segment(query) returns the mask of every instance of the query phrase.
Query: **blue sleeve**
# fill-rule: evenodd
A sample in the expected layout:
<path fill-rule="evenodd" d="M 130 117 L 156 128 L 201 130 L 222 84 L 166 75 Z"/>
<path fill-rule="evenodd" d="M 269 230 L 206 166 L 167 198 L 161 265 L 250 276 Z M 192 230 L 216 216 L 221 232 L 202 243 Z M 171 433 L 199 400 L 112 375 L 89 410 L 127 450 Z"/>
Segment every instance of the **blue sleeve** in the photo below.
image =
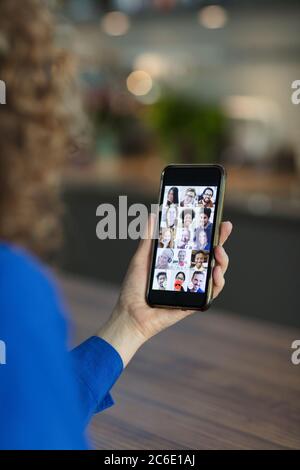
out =
<path fill-rule="evenodd" d="M 69 353 L 67 349 L 67 332 L 64 309 L 57 292 L 44 269 L 37 261 L 23 252 L 0 243 L 0 338 L 6 346 L 6 364 L 0 365 L 0 405 L 1 409 L 0 430 L 0 449 L 86 449 L 88 445 L 85 435 L 85 427 L 92 414 L 112 404 L 109 390 L 121 372 L 123 365 L 120 357 L 113 347 L 100 338 L 92 337 Z"/>
<path fill-rule="evenodd" d="M 81 402 L 84 412 L 86 422 L 88 422 L 94 413 L 97 413 L 114 404 L 113 400 L 109 392 L 123 370 L 123 363 L 121 358 L 117 351 L 105 340 L 95 336 L 93 336 L 75 348 L 71 353 L 75 367 L 75 375 L 79 386 Z"/>

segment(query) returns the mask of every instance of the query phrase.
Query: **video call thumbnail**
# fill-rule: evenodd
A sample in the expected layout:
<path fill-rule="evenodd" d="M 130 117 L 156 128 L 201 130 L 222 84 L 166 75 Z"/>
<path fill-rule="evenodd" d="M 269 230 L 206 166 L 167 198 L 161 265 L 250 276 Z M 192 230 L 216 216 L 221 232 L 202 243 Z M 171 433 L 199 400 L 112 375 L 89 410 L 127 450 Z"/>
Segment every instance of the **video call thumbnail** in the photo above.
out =
<path fill-rule="evenodd" d="M 217 187 L 199 186 L 192 187 L 184 186 L 165 186 L 159 234 L 159 239 L 155 262 L 155 270 L 152 288 L 157 290 L 178 291 L 201 293 L 205 291 L 209 254 L 212 241 L 212 230 L 214 219 Z"/>

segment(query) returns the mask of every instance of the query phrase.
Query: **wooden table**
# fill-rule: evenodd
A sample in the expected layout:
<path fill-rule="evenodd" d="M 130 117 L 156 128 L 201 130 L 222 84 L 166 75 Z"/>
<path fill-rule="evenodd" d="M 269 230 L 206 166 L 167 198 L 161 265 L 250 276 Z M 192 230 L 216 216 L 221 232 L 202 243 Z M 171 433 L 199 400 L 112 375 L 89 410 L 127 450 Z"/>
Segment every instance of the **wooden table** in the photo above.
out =
<path fill-rule="evenodd" d="M 300 338 L 300 330 L 293 329 L 243 318 L 212 309 L 208 312 L 196 314 L 149 341 L 137 354 L 114 387 L 112 392 L 116 405 L 94 417 L 90 429 L 92 442 L 96 448 L 112 449 L 273 449 L 300 448 L 300 366 L 291 364 L 291 342 Z M 63 278 L 62 283 L 75 324 L 74 344 L 94 333 L 110 312 L 119 292 L 111 286 Z"/>

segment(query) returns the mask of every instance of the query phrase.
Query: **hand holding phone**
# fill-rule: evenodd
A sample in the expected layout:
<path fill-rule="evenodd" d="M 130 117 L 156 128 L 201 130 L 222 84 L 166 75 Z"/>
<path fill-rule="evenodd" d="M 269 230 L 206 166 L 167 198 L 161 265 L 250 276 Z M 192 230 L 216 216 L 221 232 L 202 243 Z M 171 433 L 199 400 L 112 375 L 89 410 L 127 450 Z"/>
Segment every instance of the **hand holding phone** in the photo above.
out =
<path fill-rule="evenodd" d="M 161 268 L 157 279 L 161 289 L 156 291 L 162 295 L 171 295 L 173 305 L 169 308 L 163 303 L 157 307 L 147 305 L 146 298 L 152 288 L 154 277 L 153 273 L 155 256 L 153 250 L 157 249 L 157 240 L 152 243 L 151 237 L 154 231 L 155 217 L 151 216 L 146 231 L 148 237 L 141 240 L 138 248 L 132 259 L 125 277 L 117 303 L 110 317 L 97 334 L 107 341 L 118 351 L 122 358 L 125 367 L 139 347 L 152 336 L 190 315 L 196 308 L 190 305 L 195 304 L 202 310 L 208 299 L 216 298 L 224 287 L 224 275 L 228 266 L 228 257 L 222 245 L 223 245 L 230 234 L 233 226 L 230 222 L 216 222 L 214 228 L 214 239 L 212 246 L 218 241 L 218 245 L 209 251 L 210 259 L 203 257 L 201 253 L 193 259 L 192 267 L 201 272 L 210 262 L 214 253 L 215 267 L 210 264 L 211 284 L 211 293 L 208 297 L 206 285 L 204 295 L 199 292 L 187 292 L 187 288 L 201 288 L 201 276 L 195 275 L 196 279 L 190 286 L 190 279 L 186 277 L 185 269 L 175 264 L 175 276 L 180 282 L 176 282 L 176 290 L 168 291 L 169 286 L 168 269 Z M 193 215 L 180 221 L 176 219 L 181 228 L 196 229 L 197 225 L 194 222 Z M 174 197 L 179 200 L 177 196 L 176 185 L 172 191 L 167 191 L 168 206 L 173 204 Z M 160 260 L 163 266 L 170 264 L 173 249 L 166 248 L 169 252 Z M 184 295 L 193 300 L 187 304 L 183 303 L 181 308 L 176 301 L 176 297 L 180 300 Z M 191 200 L 198 201 L 196 192 L 196 196 L 191 192 L 186 195 L 185 204 L 190 204 Z M 207 187 L 206 182 L 212 183 L 206 179 L 207 173 L 205 172 L 205 181 L 196 179 L 200 186 Z M 173 230 L 178 229 L 173 219 Z M 202 204 L 208 204 L 208 197 Z M 222 190 L 215 196 L 220 197 Z M 159 217 L 158 224 L 163 220 Z M 214 186 L 218 186 L 218 179 Z"/>

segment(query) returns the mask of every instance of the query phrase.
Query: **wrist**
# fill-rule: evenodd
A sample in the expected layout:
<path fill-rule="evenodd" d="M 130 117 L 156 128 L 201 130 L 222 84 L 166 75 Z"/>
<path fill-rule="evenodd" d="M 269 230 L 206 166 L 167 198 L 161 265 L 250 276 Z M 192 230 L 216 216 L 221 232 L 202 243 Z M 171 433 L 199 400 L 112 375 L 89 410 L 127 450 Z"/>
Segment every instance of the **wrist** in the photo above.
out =
<path fill-rule="evenodd" d="M 122 359 L 124 367 L 125 368 L 138 349 L 142 346 L 145 341 L 145 339 L 139 331 L 133 325 L 130 318 L 125 314 L 116 314 L 114 313 L 104 325 L 100 329 L 96 335 L 111 344 L 117 351 L 120 355 Z"/>

